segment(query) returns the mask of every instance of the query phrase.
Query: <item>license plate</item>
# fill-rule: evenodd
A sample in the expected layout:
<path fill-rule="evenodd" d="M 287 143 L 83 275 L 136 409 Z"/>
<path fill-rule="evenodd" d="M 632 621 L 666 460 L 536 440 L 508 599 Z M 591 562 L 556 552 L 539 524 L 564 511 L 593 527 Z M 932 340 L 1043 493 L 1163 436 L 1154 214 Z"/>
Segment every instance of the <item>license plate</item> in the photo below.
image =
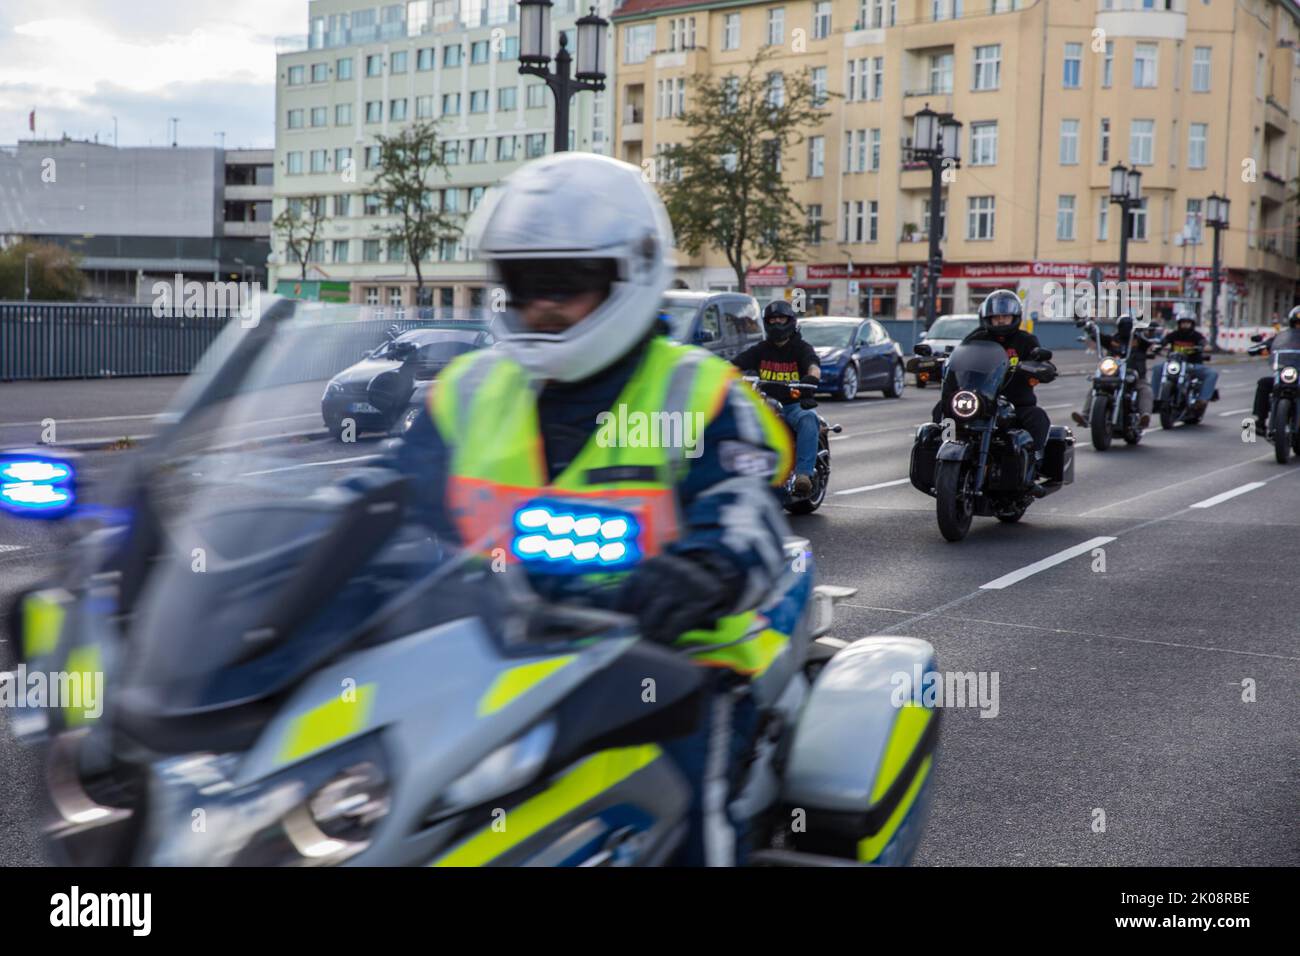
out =
<path fill-rule="evenodd" d="M 349 411 L 353 413 L 378 413 L 379 410 L 368 402 L 354 402 L 349 405 Z"/>

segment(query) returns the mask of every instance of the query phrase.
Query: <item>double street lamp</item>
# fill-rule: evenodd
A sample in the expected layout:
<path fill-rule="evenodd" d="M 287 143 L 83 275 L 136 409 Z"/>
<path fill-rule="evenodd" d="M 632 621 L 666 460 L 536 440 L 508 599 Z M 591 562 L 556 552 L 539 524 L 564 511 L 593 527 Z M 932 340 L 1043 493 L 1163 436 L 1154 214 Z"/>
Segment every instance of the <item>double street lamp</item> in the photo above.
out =
<path fill-rule="evenodd" d="M 1221 280 L 1221 230 L 1228 228 L 1229 207 L 1230 199 L 1212 193 L 1206 200 L 1206 224 L 1214 231 L 1212 271 L 1211 332 L 1210 341 L 1211 349 L 1217 352 L 1219 323 L 1218 314 L 1218 303 Z"/>
<path fill-rule="evenodd" d="M 946 168 L 955 168 L 960 165 L 959 150 L 961 123 L 952 118 L 952 114 L 941 114 L 934 111 L 927 105 L 915 114 L 911 152 L 914 161 L 924 163 L 931 172 L 928 266 L 925 300 L 927 330 L 932 326 L 937 316 L 939 285 L 943 264 L 941 248 L 942 220 L 942 195 L 943 173 Z"/>
<path fill-rule="evenodd" d="M 595 7 L 589 8 L 589 14 L 577 20 L 577 65 L 576 76 L 569 75 L 573 58 L 567 47 L 567 35 L 561 31 L 558 52 L 554 55 L 555 69 L 550 70 L 551 20 L 552 0 L 519 0 L 520 44 L 520 74 L 541 77 L 550 89 L 555 99 L 554 152 L 564 151 L 569 148 L 569 115 L 570 99 L 574 93 L 584 90 L 599 92 L 605 90 L 606 68 L 605 30 L 609 25 L 608 21 L 597 15 Z"/>
<path fill-rule="evenodd" d="M 1121 207 L 1119 277 L 1120 283 L 1127 282 L 1128 263 L 1127 258 L 1128 242 L 1131 232 L 1132 210 L 1141 206 L 1143 202 L 1141 195 L 1141 181 L 1142 173 L 1135 167 L 1126 167 L 1120 162 L 1111 168 L 1109 202 Z"/>

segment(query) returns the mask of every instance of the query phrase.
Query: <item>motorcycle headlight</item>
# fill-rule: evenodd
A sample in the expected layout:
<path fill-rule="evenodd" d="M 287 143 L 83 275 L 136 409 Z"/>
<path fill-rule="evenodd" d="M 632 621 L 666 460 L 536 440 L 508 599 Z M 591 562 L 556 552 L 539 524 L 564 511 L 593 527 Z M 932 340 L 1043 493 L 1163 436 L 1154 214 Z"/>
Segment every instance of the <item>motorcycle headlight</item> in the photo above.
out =
<path fill-rule="evenodd" d="M 979 411 L 980 404 L 978 395 L 971 391 L 963 390 L 955 393 L 952 398 L 951 405 L 953 413 L 962 418 L 971 418 Z"/>
<path fill-rule="evenodd" d="M 1167 364 L 1167 373 L 1172 376 L 1177 375 L 1181 372 L 1181 363 L 1174 361 L 1172 361 Z"/>
<path fill-rule="evenodd" d="M 1099 364 L 1099 372 L 1105 376 L 1112 376 L 1116 374 L 1118 370 L 1118 363 L 1112 358 L 1106 358 Z"/>
<path fill-rule="evenodd" d="M 1300 371 L 1295 367 L 1288 366 L 1283 368 L 1280 373 L 1280 379 L 1283 384 L 1295 384 L 1300 376 Z"/>

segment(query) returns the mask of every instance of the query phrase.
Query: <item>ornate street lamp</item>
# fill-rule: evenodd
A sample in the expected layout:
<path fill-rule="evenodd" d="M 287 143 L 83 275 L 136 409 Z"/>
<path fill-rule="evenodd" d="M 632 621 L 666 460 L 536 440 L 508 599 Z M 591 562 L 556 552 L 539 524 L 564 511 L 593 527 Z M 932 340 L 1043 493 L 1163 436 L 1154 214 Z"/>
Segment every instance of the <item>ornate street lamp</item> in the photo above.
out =
<path fill-rule="evenodd" d="M 589 8 L 589 14 L 577 20 L 577 76 L 571 76 L 572 55 L 567 47 L 567 35 L 561 32 L 554 72 L 549 68 L 552 0 L 519 0 L 520 43 L 519 74 L 539 76 L 544 80 L 555 98 L 554 152 L 569 149 L 569 108 L 572 95 L 581 90 L 599 92 L 605 90 L 606 68 L 605 32 L 609 25 L 608 21 L 597 15 L 595 7 Z"/>

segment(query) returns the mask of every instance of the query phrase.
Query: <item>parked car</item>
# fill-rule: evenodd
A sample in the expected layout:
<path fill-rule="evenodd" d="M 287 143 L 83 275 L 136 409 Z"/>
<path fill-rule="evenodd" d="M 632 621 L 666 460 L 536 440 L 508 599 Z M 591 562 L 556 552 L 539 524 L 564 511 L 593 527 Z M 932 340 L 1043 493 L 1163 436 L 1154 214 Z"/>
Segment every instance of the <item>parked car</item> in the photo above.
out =
<path fill-rule="evenodd" d="M 927 343 L 931 348 L 931 355 L 910 358 L 906 368 L 915 374 L 917 387 L 924 388 L 931 382 L 939 383 L 947 353 L 951 351 L 972 331 L 978 327 L 978 315 L 974 313 L 948 314 L 939 316 L 929 330 L 921 332 L 918 341 Z"/>
<path fill-rule="evenodd" d="M 681 290 L 665 291 L 662 307 L 663 318 L 668 328 L 667 333 L 674 341 L 701 346 L 729 361 L 747 348 L 761 341 L 764 335 L 757 300 L 746 294 L 730 292 L 704 292 Z"/>
<path fill-rule="evenodd" d="M 429 326 L 397 334 L 363 357 L 361 361 L 337 374 L 330 380 L 322 397 L 321 412 L 326 427 L 336 440 L 340 439 L 348 418 L 355 422 L 355 432 L 381 431 L 403 435 L 419 415 L 430 383 L 442 369 L 460 354 L 491 346 L 496 341 L 487 321 L 436 321 Z"/>
<path fill-rule="evenodd" d="M 820 360 L 822 390 L 840 399 L 851 400 L 863 390 L 881 390 L 885 397 L 894 398 L 901 396 L 905 386 L 904 358 L 900 347 L 876 320 L 856 317 L 805 317 L 800 320 L 800 334 L 814 348 Z"/>

